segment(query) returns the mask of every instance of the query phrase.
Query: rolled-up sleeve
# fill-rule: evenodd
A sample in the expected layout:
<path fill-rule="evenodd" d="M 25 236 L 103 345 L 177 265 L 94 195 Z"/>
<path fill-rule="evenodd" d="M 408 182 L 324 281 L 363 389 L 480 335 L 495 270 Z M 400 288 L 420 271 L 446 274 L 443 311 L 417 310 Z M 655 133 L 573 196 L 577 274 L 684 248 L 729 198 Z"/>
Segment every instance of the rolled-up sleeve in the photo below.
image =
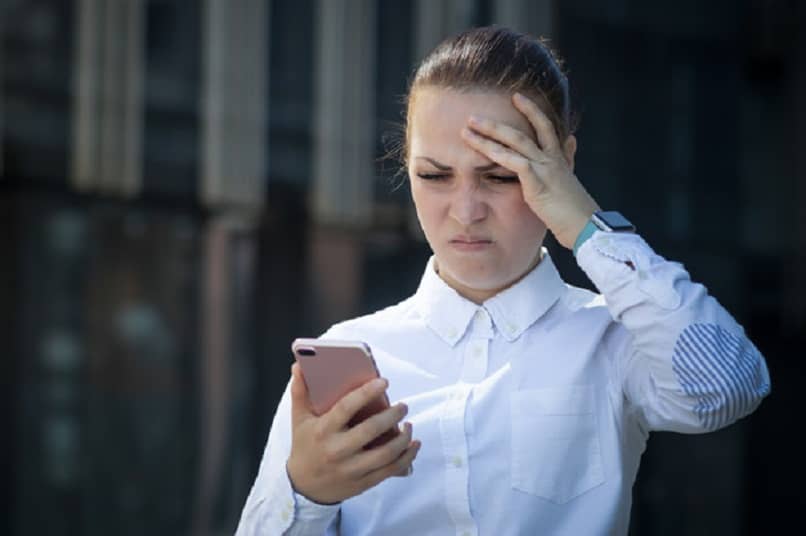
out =
<path fill-rule="evenodd" d="M 577 262 L 603 295 L 611 316 L 625 328 L 629 334 L 614 361 L 625 396 L 649 430 L 665 430 L 692 433 L 712 431 L 728 425 L 752 412 L 770 391 L 770 378 L 764 358 L 732 316 L 709 294 L 704 286 L 693 282 L 681 264 L 668 261 L 655 253 L 639 235 L 597 232 L 577 250 Z"/>

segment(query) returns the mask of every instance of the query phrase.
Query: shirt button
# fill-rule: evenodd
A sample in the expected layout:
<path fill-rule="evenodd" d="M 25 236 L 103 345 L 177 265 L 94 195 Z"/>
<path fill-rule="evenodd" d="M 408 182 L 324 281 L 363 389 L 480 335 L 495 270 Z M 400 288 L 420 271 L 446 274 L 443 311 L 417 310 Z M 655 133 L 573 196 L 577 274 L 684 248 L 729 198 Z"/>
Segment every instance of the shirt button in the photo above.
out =
<path fill-rule="evenodd" d="M 452 461 L 453 465 L 457 468 L 458 468 L 462 467 L 463 463 L 462 458 L 458 456 L 455 456 Z"/>
<path fill-rule="evenodd" d="M 480 357 L 481 357 L 483 351 L 481 347 L 475 346 L 472 352 L 473 357 L 479 358 Z"/>
<path fill-rule="evenodd" d="M 446 330 L 446 334 L 448 338 L 454 338 L 457 334 L 456 330 L 453 328 L 449 328 Z"/>
<path fill-rule="evenodd" d="M 514 335 L 517 329 L 515 325 L 513 324 L 507 324 L 506 329 L 508 334 L 513 335 Z"/>
<path fill-rule="evenodd" d="M 284 522 L 289 520 L 289 512 L 287 511 L 283 511 L 281 515 L 281 517 Z"/>
<path fill-rule="evenodd" d="M 467 531 L 463 531 L 462 534 L 462 536 L 472 536 L 471 533 L 472 532 Z"/>

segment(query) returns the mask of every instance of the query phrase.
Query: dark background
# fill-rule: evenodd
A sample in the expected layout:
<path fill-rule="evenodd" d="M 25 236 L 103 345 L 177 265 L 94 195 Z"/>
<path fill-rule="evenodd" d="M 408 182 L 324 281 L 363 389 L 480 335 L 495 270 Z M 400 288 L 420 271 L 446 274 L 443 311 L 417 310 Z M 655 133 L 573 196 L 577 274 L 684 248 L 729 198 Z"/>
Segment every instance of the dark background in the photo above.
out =
<path fill-rule="evenodd" d="M 415 61 L 416 2 L 377 2 L 367 23 L 374 36 L 374 112 L 373 137 L 372 218 L 359 226 L 323 224 L 310 202 L 315 153 L 316 34 L 320 7 L 316 0 L 271 1 L 264 8 L 266 60 L 265 167 L 254 203 L 216 202 L 202 195 L 202 98 L 205 2 L 140 0 L 143 46 L 140 181 L 137 191 L 79 187 L 73 178 L 78 17 L 89 4 L 108 5 L 105 1 L 4 0 L 0 7 L 0 331 L 1 340 L 0 533 L 15 536 L 93 534 L 232 534 L 256 471 L 274 410 L 288 376 L 292 338 L 318 334 L 334 321 L 377 309 L 409 295 L 416 288 L 429 248 L 411 228 L 407 187 L 394 188 L 394 163 L 382 160 L 386 136 L 401 119 L 400 99 Z M 735 315 L 768 360 L 773 391 L 755 414 L 722 431 L 700 437 L 657 433 L 650 440 L 634 492 L 632 535 L 747 535 L 798 532 L 806 503 L 801 487 L 806 480 L 800 436 L 806 328 L 806 6 L 794 0 L 644 1 L 555 0 L 552 4 L 552 40 L 566 60 L 581 116 L 577 173 L 601 206 L 624 212 L 660 254 L 683 263 Z M 569 253 L 550 243 L 556 261 L 569 283 L 591 287 Z M 495 0 L 462 1 L 470 25 L 490 24 Z M 119 182 L 113 171 L 104 180 Z"/>

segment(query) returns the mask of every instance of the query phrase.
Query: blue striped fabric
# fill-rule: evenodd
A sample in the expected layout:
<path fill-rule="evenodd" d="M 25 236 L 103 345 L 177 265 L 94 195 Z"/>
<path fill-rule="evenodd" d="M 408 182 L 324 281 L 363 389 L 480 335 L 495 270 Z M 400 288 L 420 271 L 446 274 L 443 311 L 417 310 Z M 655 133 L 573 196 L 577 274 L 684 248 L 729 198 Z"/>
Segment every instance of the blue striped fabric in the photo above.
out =
<path fill-rule="evenodd" d="M 745 338 L 738 338 L 719 326 L 708 324 L 695 324 L 686 328 L 681 334 L 676 344 L 673 357 L 673 368 L 685 393 L 698 401 L 694 409 L 702 425 L 708 430 L 715 430 L 730 423 L 752 411 L 760 399 L 769 392 L 769 385 L 763 378 L 760 356 L 756 348 Z"/>

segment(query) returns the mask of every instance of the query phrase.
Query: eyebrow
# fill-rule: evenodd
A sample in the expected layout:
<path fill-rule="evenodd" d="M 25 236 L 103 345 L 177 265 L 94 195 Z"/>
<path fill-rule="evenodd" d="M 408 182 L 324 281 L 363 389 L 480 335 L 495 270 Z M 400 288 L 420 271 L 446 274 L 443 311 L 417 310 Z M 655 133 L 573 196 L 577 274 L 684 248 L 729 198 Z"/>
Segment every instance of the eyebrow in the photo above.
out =
<path fill-rule="evenodd" d="M 423 156 L 419 156 L 415 158 L 425 160 L 426 160 L 440 170 L 444 171 L 448 171 L 452 169 L 451 167 L 440 163 L 432 158 Z M 495 162 L 486 165 L 474 167 L 475 171 L 483 172 L 498 168 L 503 166 Z"/>

